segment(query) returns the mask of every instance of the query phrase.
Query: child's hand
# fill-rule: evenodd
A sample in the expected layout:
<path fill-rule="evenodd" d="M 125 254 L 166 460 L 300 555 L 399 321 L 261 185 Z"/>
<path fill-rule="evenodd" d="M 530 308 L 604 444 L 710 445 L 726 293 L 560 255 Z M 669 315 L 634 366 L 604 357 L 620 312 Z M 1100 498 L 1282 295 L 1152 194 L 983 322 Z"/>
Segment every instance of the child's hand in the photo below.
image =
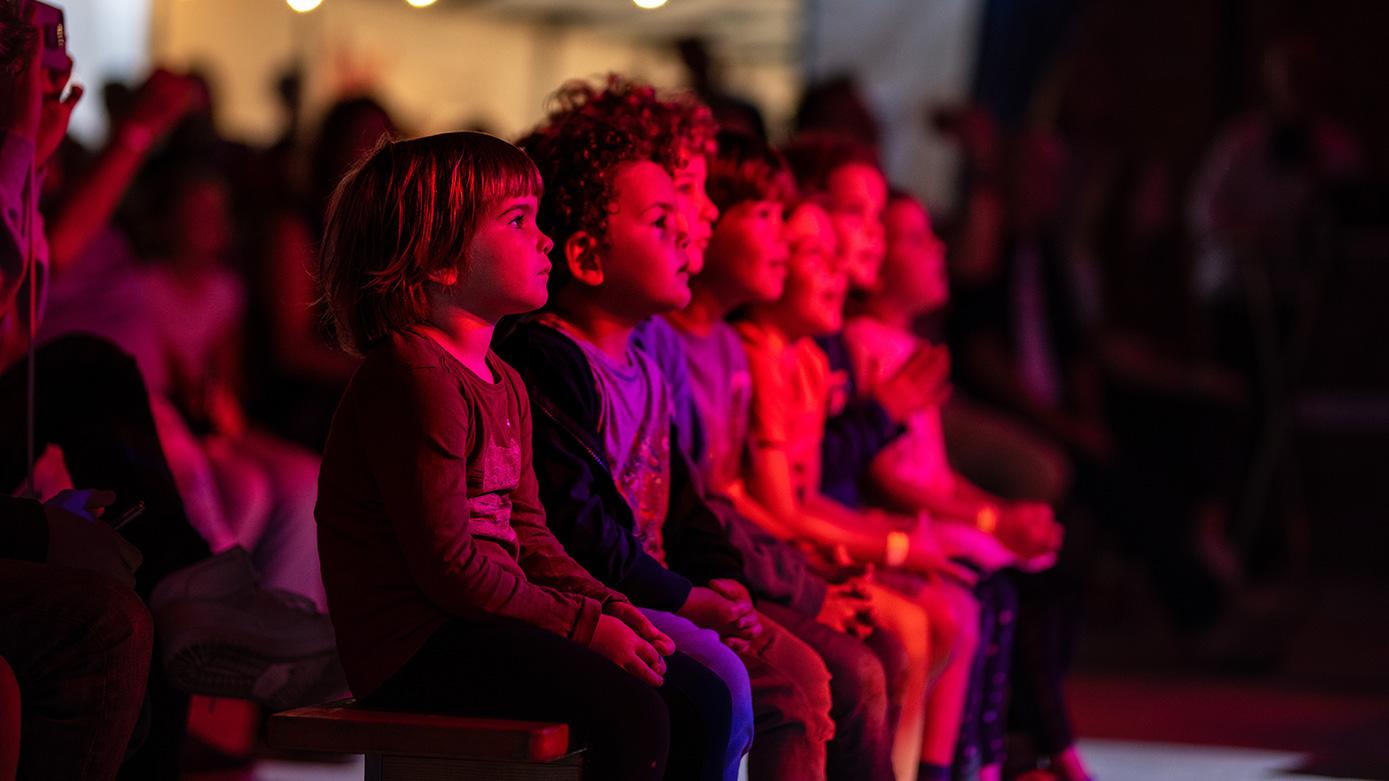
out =
<path fill-rule="evenodd" d="M 589 644 L 591 649 L 652 686 L 662 686 L 666 662 L 653 646 L 622 621 L 613 616 L 605 614 L 599 616 L 599 623 Z"/>
<path fill-rule="evenodd" d="M 911 537 L 910 547 L 907 559 L 903 566 L 910 570 L 930 576 L 945 575 L 967 586 L 973 586 L 978 580 L 978 575 L 970 569 L 950 560 L 942 550 L 931 529 L 923 524 Z"/>
<path fill-rule="evenodd" d="M 615 601 L 609 603 L 605 611 L 609 615 L 620 620 L 635 632 L 640 637 L 650 643 L 661 656 L 668 656 L 676 650 L 674 641 L 662 632 L 637 608 L 628 602 Z"/>
<path fill-rule="evenodd" d="M 726 585 L 732 581 L 716 581 L 711 582 L 710 587 L 696 587 L 692 589 L 684 606 L 678 611 L 679 615 L 702 627 L 716 631 L 726 640 L 744 640 L 744 647 L 763 633 L 760 621 L 749 600 L 729 599 L 713 587 L 718 583 L 722 589 L 737 593 Z"/>
<path fill-rule="evenodd" d="M 946 348 L 923 343 L 897 373 L 879 385 L 874 392 L 874 396 L 895 421 L 904 422 L 914 413 L 940 405 L 949 396 L 951 389 L 948 381 L 950 370 L 950 356 Z"/>
<path fill-rule="evenodd" d="M 943 551 L 947 556 L 962 559 L 973 564 L 986 573 L 991 573 L 1018 563 L 1018 555 L 1002 543 L 998 538 L 967 525 L 953 524 L 943 524 L 935 529 L 938 541 Z"/>
<path fill-rule="evenodd" d="M 871 594 L 857 580 L 831 587 L 827 593 L 817 618 L 817 622 L 834 630 L 861 639 L 866 638 L 872 631 L 876 609 L 872 601 Z"/>
<path fill-rule="evenodd" d="M 1020 502 L 1002 509 L 997 535 L 1002 542 L 1024 559 L 1058 551 L 1064 539 L 1064 528 L 1055 521 L 1052 509 L 1049 505 L 1036 502 Z"/>

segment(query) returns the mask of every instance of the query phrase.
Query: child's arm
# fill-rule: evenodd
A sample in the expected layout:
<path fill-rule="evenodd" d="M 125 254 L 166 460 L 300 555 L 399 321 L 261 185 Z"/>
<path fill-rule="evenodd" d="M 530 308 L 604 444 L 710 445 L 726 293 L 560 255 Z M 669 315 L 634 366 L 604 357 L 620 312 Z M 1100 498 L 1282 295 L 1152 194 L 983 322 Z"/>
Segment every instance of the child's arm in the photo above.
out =
<path fill-rule="evenodd" d="M 360 431 L 364 457 L 379 487 L 382 503 L 413 579 L 431 600 L 451 614 L 476 619 L 495 615 L 518 619 L 587 645 L 597 626 L 602 609 L 596 600 L 532 583 L 516 568 L 505 565 L 477 548 L 471 530 L 466 453 L 470 415 L 458 392 L 458 384 L 443 368 L 399 366 L 361 376 L 354 382 L 361 390 L 355 416 Z"/>
<path fill-rule="evenodd" d="M 686 576 L 671 571 L 645 552 L 632 531 L 631 512 L 619 494 L 610 474 L 602 471 L 596 434 L 596 391 L 592 388 L 591 371 L 578 348 L 561 335 L 541 326 L 524 323 L 498 345 L 498 350 L 521 377 L 531 399 L 533 465 L 548 526 L 572 558 L 603 583 L 627 595 L 636 605 L 675 612 L 684 604 L 693 585 Z"/>
<path fill-rule="evenodd" d="M 590 597 L 602 603 L 606 610 L 613 602 L 628 602 L 627 598 L 597 580 L 568 554 L 545 523 L 545 512 L 539 498 L 539 489 L 534 475 L 532 445 L 532 426 L 528 397 L 517 381 L 512 390 L 517 396 L 520 415 L 518 438 L 521 450 L 520 481 L 512 496 L 512 525 L 518 536 L 521 566 L 533 582 Z"/>

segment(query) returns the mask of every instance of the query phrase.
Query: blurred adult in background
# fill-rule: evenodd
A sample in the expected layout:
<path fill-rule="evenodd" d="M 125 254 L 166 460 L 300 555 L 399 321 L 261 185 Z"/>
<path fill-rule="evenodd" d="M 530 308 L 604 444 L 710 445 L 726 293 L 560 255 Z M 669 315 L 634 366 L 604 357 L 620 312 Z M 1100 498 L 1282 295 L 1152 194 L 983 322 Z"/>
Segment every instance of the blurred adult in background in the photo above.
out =
<path fill-rule="evenodd" d="M 396 125 L 383 106 L 370 96 L 345 98 L 328 109 L 309 154 L 308 180 L 297 198 L 280 195 L 264 216 L 263 244 L 253 252 L 247 339 L 248 410 L 278 435 L 316 450 L 322 447 L 334 409 L 358 361 L 333 347 L 318 306 L 311 270 L 319 240 L 326 204 L 342 175 L 384 137 L 396 133 Z"/>
<path fill-rule="evenodd" d="M 686 70 L 690 89 L 712 112 L 721 129 L 741 132 L 767 141 L 767 134 L 765 120 L 759 108 L 751 102 L 726 90 L 720 69 L 720 64 L 709 51 L 707 40 L 690 36 L 676 42 L 676 50 Z"/>

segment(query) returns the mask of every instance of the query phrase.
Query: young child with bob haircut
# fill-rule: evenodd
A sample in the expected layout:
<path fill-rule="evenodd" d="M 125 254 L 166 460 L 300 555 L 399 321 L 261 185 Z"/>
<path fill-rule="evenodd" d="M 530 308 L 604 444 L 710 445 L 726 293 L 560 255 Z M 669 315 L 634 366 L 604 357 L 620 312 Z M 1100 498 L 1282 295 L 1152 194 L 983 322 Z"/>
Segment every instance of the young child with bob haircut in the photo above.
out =
<path fill-rule="evenodd" d="M 364 357 L 335 414 L 322 465 L 316 513 L 325 586 L 345 671 L 355 694 L 369 703 L 507 718 L 569 722 L 590 748 L 586 769 L 593 778 L 659 779 L 668 767 L 681 777 L 702 778 L 699 759 L 728 740 L 731 697 L 719 678 L 681 653 L 624 596 L 597 581 L 567 555 L 547 527 L 531 462 L 531 418 L 527 396 L 516 373 L 488 349 L 497 320 L 544 305 L 552 243 L 535 224 L 543 184 L 533 163 L 516 147 L 483 133 L 454 133 L 382 144 L 342 180 L 329 208 L 319 267 L 320 283 L 342 346 Z"/>
<path fill-rule="evenodd" d="M 745 737 L 729 745 L 725 767 L 730 779 L 749 744 L 749 775 L 769 779 L 824 778 L 825 745 L 833 733 L 827 670 L 812 649 L 757 612 L 743 580 L 743 560 L 716 513 L 705 502 L 699 481 L 681 450 L 671 390 L 655 360 L 634 338 L 638 326 L 653 316 L 683 307 L 689 300 L 688 222 L 667 166 L 677 153 L 665 128 L 670 117 L 651 87 L 611 78 L 601 86 L 576 81 L 562 88 L 547 122 L 520 142 L 548 180 L 541 206 L 541 224 L 557 238 L 549 311 L 518 323 L 499 348 L 521 372 L 536 410 L 536 467 L 550 526 L 572 555 L 606 583 L 627 593 L 680 648 L 719 673 L 734 693 L 736 733 Z"/>

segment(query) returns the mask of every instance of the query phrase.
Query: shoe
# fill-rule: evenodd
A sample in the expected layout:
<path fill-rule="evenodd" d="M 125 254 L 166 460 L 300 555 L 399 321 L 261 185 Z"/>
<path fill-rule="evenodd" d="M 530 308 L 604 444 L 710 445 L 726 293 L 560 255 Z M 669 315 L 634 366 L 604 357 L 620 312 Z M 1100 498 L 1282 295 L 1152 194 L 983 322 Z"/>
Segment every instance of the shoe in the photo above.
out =
<path fill-rule="evenodd" d="M 330 620 L 307 598 L 290 592 L 260 587 L 258 574 L 244 549 L 236 547 L 169 575 L 155 587 L 150 599 L 165 672 L 172 684 L 187 693 L 255 700 L 277 710 L 305 704 L 309 694 L 341 686 L 342 671 L 337 658 L 335 637 Z"/>

